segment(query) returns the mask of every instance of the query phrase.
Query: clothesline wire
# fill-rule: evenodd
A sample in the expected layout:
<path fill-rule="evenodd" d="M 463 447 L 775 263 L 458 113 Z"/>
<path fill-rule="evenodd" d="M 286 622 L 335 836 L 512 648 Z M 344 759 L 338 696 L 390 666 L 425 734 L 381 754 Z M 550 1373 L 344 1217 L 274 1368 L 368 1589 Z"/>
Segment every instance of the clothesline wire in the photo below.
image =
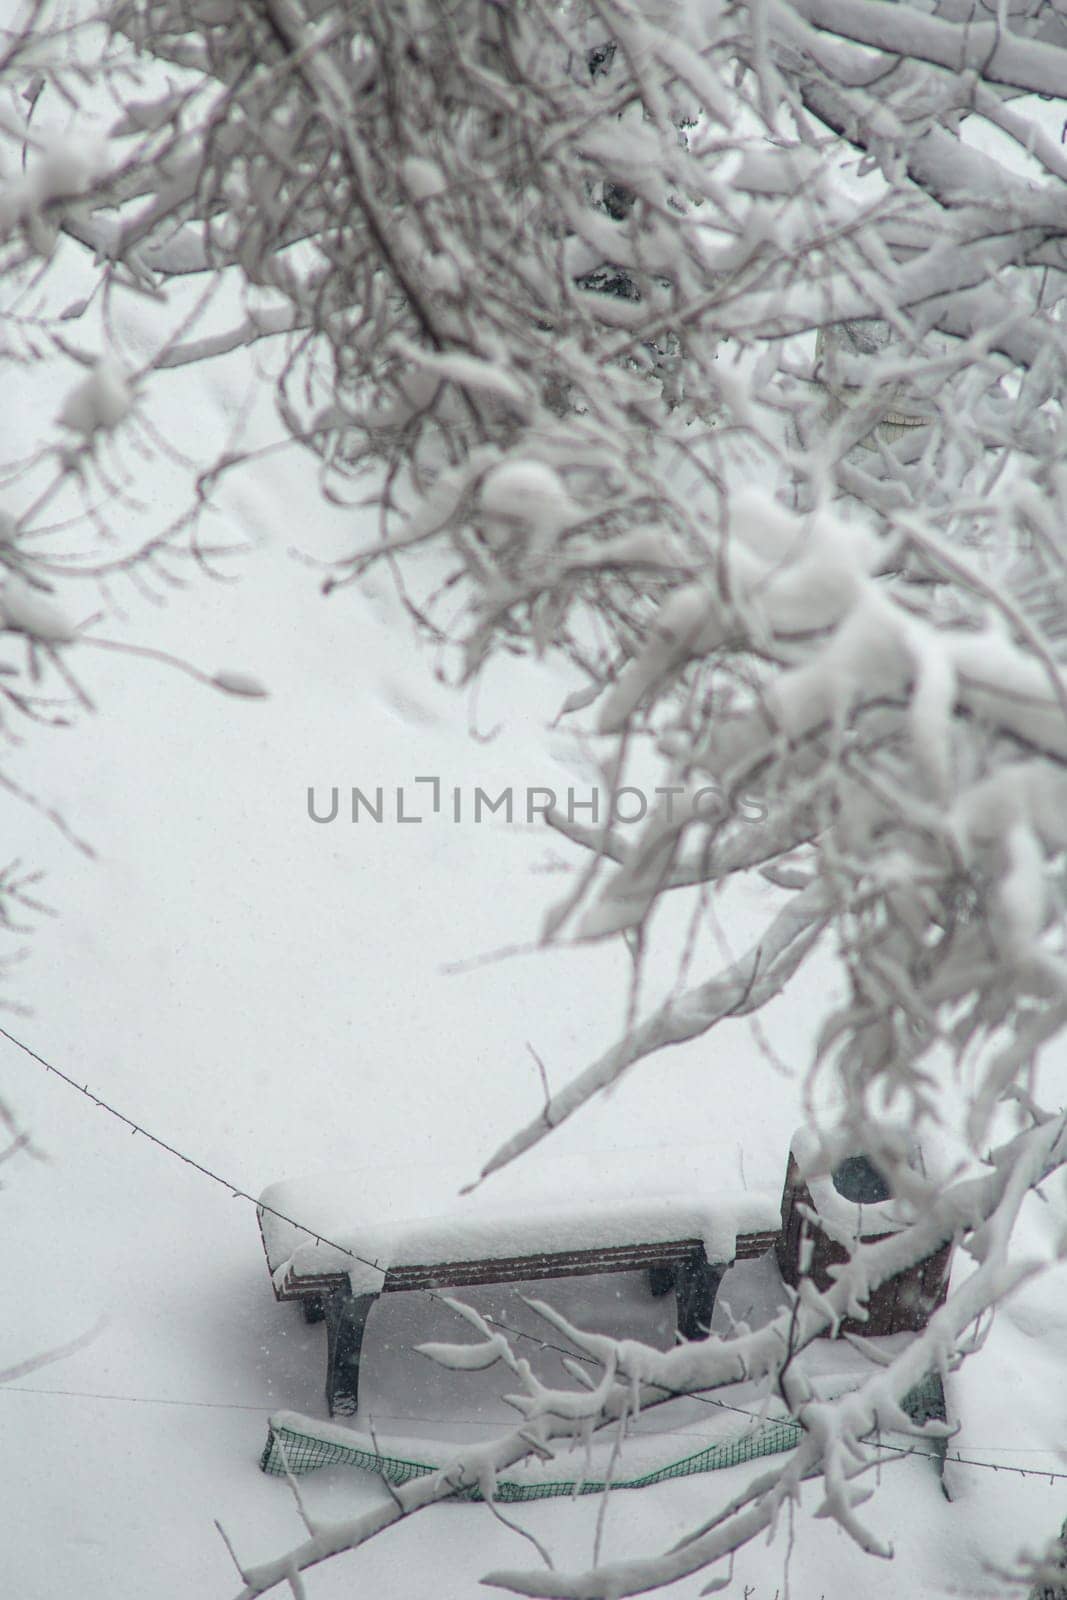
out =
<path fill-rule="evenodd" d="M 29 1386 L 17 1384 L 4 1384 L 1 1391 L 115 1402 L 162 1405 L 214 1409 L 226 1409 L 270 1414 L 278 1408 L 274 1406 L 232 1402 L 220 1402 L 179 1398 L 135 1395 Z"/>
<path fill-rule="evenodd" d="M 6 1391 L 62 1397 L 96 1399 L 104 1401 L 250 1411 L 270 1415 L 276 1410 L 274 1406 L 178 1399 L 166 1397 L 138 1396 L 55 1389 L 8 1384 L 2 1387 Z M 1067 1473 L 1022 1468 L 962 1457 L 959 1453 L 946 1458 L 949 1462 L 1015 1473 L 1025 1477 L 1038 1477 L 1049 1480 L 1067 1479 Z M 485 1426 L 485 1418 L 411 1416 L 376 1412 L 378 1420 L 417 1421 L 456 1425 Z M 940 1460 L 936 1455 L 907 1447 L 890 1445 L 882 1439 L 879 1448 L 923 1459 Z M 672 1430 L 672 1437 L 692 1437 L 714 1442 L 711 1436 L 693 1434 L 687 1430 Z M 762 1421 L 757 1413 L 742 1411 L 743 1415 Z M 988 1446 L 984 1448 L 1012 1450 L 1023 1447 Z M 681 1397 L 699 1399 L 704 1397 L 679 1392 Z M 1037 1449 L 1026 1449 L 1024 1453 L 1043 1453 Z"/>
<path fill-rule="evenodd" d="M 339 1243 L 272 1206 L 258 1200 L 249 1193 L 141 1125 L 93 1092 L 87 1084 L 81 1084 L 0 1025 L 0 1034 L 97 1107 L 106 1111 L 130 1129 L 230 1192 L 231 1197 L 245 1200 L 256 1206 L 258 1212 L 268 1214 L 354 1261 L 378 1272 L 382 1271 L 380 1264 Z M 486 1321 L 517 1338 L 536 1343 L 543 1349 L 550 1349 L 596 1366 L 594 1359 L 574 1352 L 539 1337 L 514 1328 L 491 1317 L 486 1317 Z M 448 1306 L 447 1298 L 429 1288 L 425 1292 L 436 1302 Z"/>
<path fill-rule="evenodd" d="M 258 1199 L 131 1118 L 64 1071 L 0 1025 L 0 1035 L 89 1101 L 153 1144 L 228 1191 L 232 1198 L 242 1199 L 315 1240 L 365 1266 L 381 1272 L 380 1264 L 339 1243 Z M 597 1360 L 516 1328 L 484 1313 L 484 1321 L 513 1337 L 535 1343 L 543 1350 L 550 1350 L 595 1367 Z M 86 1395 L 80 1397 L 120 1400 L 135 1403 L 156 1403 L 231 1409 L 270 1410 L 265 1407 L 242 1406 L 235 1403 L 176 1400 L 153 1401 L 151 1397 Z M 956 1463 L 1048 1479 L 1067 1479 L 1067 1472 L 1048 1472 L 965 1458 L 958 1455 L 946 1458 Z M 666 1390 L 674 1398 L 688 1398 L 716 1408 L 731 1411 L 761 1423 L 769 1420 L 756 1412 L 692 1391 Z M 879 1447 L 900 1454 L 940 1460 L 939 1455 L 881 1442 Z M 431 1289 L 424 1291 L 429 1297 L 448 1308 L 448 1299 Z M 8 1385 L 24 1393 L 62 1393 L 66 1391 L 40 1390 Z"/>
<path fill-rule="evenodd" d="M 231 1197 L 245 1200 L 256 1206 L 258 1212 L 268 1214 L 354 1261 L 381 1273 L 380 1264 L 337 1242 L 276 1208 L 258 1200 L 249 1193 L 141 1125 L 46 1059 L 0 1025 L 0 1034 L 97 1107 L 106 1111 L 130 1129 L 230 1192 Z M 510 1335 L 591 1365 L 598 1365 L 594 1358 L 575 1352 L 541 1337 L 510 1326 L 487 1315 L 485 1321 Z M 733 1410 L 741 1410 L 708 1397 L 692 1396 L 710 1404 Z M 433 1300 L 448 1307 L 448 1299 L 429 1288 L 426 1292 Z"/>

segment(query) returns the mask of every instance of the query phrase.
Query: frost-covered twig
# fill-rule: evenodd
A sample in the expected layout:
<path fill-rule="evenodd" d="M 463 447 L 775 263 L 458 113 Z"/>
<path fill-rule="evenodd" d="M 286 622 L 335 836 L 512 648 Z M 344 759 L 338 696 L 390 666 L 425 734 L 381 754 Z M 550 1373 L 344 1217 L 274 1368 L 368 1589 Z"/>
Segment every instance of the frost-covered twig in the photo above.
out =
<path fill-rule="evenodd" d="M 723 974 L 696 986 L 666 1003 L 560 1091 L 548 1097 L 541 1114 L 505 1142 L 482 1168 L 483 1178 L 517 1158 L 638 1061 L 660 1049 L 702 1035 L 726 1017 L 746 1015 L 762 1006 L 780 991 L 827 926 L 827 910 L 821 889 L 814 886 L 798 894 L 777 916 L 756 945 Z"/>

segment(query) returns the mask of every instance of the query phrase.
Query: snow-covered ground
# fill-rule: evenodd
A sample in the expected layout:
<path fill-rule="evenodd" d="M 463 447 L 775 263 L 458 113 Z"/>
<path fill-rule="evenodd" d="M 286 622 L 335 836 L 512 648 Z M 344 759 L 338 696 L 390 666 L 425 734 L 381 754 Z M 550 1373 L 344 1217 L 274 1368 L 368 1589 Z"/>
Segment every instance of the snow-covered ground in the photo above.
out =
<path fill-rule="evenodd" d="M 306 462 L 270 457 L 223 492 L 226 525 L 253 544 L 234 586 L 195 581 L 155 608 L 131 593 L 107 633 L 264 679 L 270 699 L 238 702 L 153 661 L 87 653 L 78 665 L 98 712 L 64 733 L 33 732 L 10 770 L 93 846 L 94 860 L 77 853 L 39 811 L 5 801 L 9 855 L 49 869 L 45 895 L 60 913 L 34 931 L 31 957 L 7 987 L 30 1011 L 0 1023 L 135 1121 L 244 1192 L 316 1170 L 448 1161 L 475 1175 L 483 1159 L 542 1102 L 534 1048 L 557 1086 L 611 1041 L 622 1020 L 629 959 L 621 944 L 473 959 L 533 943 L 573 853 L 543 826 L 428 815 L 421 825 L 346 819 L 343 798 L 352 785 L 390 792 L 426 775 L 463 789 L 590 784 L 580 742 L 548 726 L 571 685 L 557 663 L 499 665 L 474 697 L 440 683 L 384 573 L 324 601 L 314 571 L 290 553 L 330 554 L 360 533 L 357 516 L 323 508 Z M 251 1203 L 126 1128 L 2 1039 L 0 1087 L 48 1159 L 7 1166 L 0 1368 L 73 1340 L 78 1349 L 3 1388 L 4 1592 L 25 1600 L 224 1597 L 239 1583 L 213 1519 L 248 1563 L 281 1551 L 302 1533 L 287 1486 L 257 1470 L 269 1412 L 286 1407 L 322 1417 L 323 1331 L 272 1298 Z M 794 1597 L 1005 1594 L 994 1566 L 1048 1537 L 1063 1519 L 1067 1481 L 949 1465 L 950 1505 L 928 1461 L 903 1459 L 888 1470 L 876 1521 L 898 1550 L 891 1565 L 861 1555 L 835 1526 L 803 1515 L 739 1559 L 730 1593 Z M 832 975 L 825 967 L 764 1019 L 771 1051 L 741 1022 L 650 1063 L 557 1133 L 540 1160 L 547 1184 L 566 1186 L 566 1164 L 636 1147 L 714 1151 L 729 1187 L 780 1185 L 809 1040 Z M 999 1316 L 985 1349 L 949 1391 L 963 1456 L 1051 1473 L 1067 1471 L 1067 1281 L 1058 1268 Z M 397 1295 L 377 1309 L 367 1338 L 361 1423 L 395 1436 L 476 1437 L 505 1417 L 498 1375 L 444 1373 L 411 1351 L 421 1339 L 463 1337 L 441 1306 Z M 309 1595 L 473 1596 L 486 1569 L 532 1560 L 532 1552 L 481 1506 L 443 1505 L 308 1578 Z M 668 1544 L 759 1469 L 758 1464 L 611 1497 L 603 1538 L 614 1555 Z M 233 363 L 223 379 L 186 373 L 152 403 L 169 438 L 202 449 L 222 434 L 248 371 Z M 569 1313 L 664 1342 L 673 1336 L 669 1302 L 650 1300 L 638 1277 L 560 1290 Z M 519 1507 L 518 1518 L 570 1566 L 591 1559 L 597 1503 L 560 1500 Z M 379 1482 L 338 1468 L 306 1480 L 311 1509 L 337 1517 L 386 1493 Z M 772 908 L 771 890 L 759 882 L 719 907 L 726 940 L 740 951 Z M 690 1453 L 723 1429 L 693 1401 L 664 1419 Z M 511 1291 L 486 1292 L 478 1302 L 531 1329 L 537 1322 Z M 343 791 L 337 821 L 309 820 L 307 786 Z M 165 513 L 173 479 L 161 465 L 147 492 L 153 516 Z M 31 388 L 21 428 L 60 398 Z M 740 1273 L 728 1298 L 739 1316 L 751 1287 Z M 1031 1233 L 1041 1248 L 1053 1230 L 1038 1216 Z"/>

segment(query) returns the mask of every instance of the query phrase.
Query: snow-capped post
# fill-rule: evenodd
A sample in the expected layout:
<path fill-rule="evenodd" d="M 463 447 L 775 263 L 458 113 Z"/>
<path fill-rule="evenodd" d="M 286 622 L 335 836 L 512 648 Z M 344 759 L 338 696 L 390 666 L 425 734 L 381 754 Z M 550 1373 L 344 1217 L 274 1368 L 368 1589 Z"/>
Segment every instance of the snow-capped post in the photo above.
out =
<path fill-rule="evenodd" d="M 876 1138 L 882 1147 L 882 1164 L 876 1164 L 866 1150 L 857 1148 L 854 1134 L 830 1141 L 829 1149 L 811 1129 L 800 1129 L 792 1141 L 782 1198 L 781 1231 L 775 1248 L 784 1281 L 796 1289 L 806 1279 L 821 1293 L 833 1282 L 831 1270 L 848 1263 L 858 1242 L 873 1242 L 893 1235 L 914 1221 L 925 1194 L 936 1193 L 944 1173 L 904 1130 L 881 1127 Z M 921 1331 L 947 1295 L 952 1246 L 948 1239 L 901 1274 L 885 1281 L 833 1330 L 872 1336 Z M 898 1169 L 902 1160 L 912 1172 L 911 1197 L 896 1196 L 885 1172 Z"/>

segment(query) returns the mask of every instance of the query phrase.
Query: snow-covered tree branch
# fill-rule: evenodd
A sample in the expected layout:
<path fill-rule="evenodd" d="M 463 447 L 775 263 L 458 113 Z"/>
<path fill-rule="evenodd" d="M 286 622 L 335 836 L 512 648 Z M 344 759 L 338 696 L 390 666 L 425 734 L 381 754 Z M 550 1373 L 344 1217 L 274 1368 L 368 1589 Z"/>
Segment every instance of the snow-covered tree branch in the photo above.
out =
<path fill-rule="evenodd" d="M 238 440 L 190 486 L 189 512 L 126 552 L 57 550 L 56 498 L 72 492 L 99 532 L 99 499 L 124 490 L 120 443 L 172 369 L 250 347 L 271 353 L 281 434 L 314 456 L 325 494 L 379 505 L 379 538 L 334 564 L 327 590 L 429 548 L 445 576 L 417 614 L 471 679 L 500 651 L 566 654 L 583 680 L 564 712 L 584 717 L 614 787 L 635 755 L 658 762 L 665 796 L 630 843 L 613 827 L 553 817 L 589 868 L 546 918 L 546 938 L 646 940 L 665 901 L 761 869 L 781 899 L 751 951 L 641 1017 L 498 1152 L 487 1170 L 514 1158 L 635 1063 L 789 991 L 818 947 L 838 956 L 845 996 L 828 1007 L 811 1080 L 833 1077 L 841 1106 L 837 1130 L 873 1155 L 915 1219 L 890 1239 L 859 1245 L 826 1294 L 804 1282 L 790 1315 L 762 1329 L 662 1353 L 565 1329 L 605 1375 L 596 1389 L 544 1392 L 509 1350 L 524 1426 L 454 1468 L 465 1482 L 664 1396 L 760 1379 L 806 1429 L 797 1453 L 672 1549 L 586 1573 L 497 1574 L 515 1592 L 575 1596 L 635 1594 L 712 1565 L 769 1525 L 809 1478 L 822 1478 L 826 1511 L 869 1551 L 887 1554 L 856 1488 L 916 1379 L 959 1358 L 977 1321 L 1032 1268 L 1012 1257 L 1011 1228 L 1025 1197 L 1065 1164 L 1062 1119 L 1039 1095 L 1040 1056 L 1067 1024 L 1062 875 L 1067 843 L 1066 430 L 1067 161 L 1059 138 L 1067 79 L 1067 27 L 1055 6 L 891 5 L 881 0 L 591 0 L 586 3 L 402 0 L 389 5 L 292 0 L 119 0 L 102 19 L 64 27 L 43 0 L 4 36 L 0 221 L 11 362 L 67 361 L 73 382 L 54 437 L 6 469 L 4 638 L 62 676 L 81 633 L 46 596 L 72 568 L 100 583 L 208 557 L 195 529 L 216 483 L 245 459 Z M 972 1263 L 910 1349 L 843 1402 L 815 1403 L 795 1378 L 795 1353 L 842 1317 L 861 1318 L 872 1290 L 951 1240 Z M 73 343 L 93 296 L 187 294 L 204 294 L 140 367 Z M 918 1132 L 945 1120 L 945 1087 L 967 1084 L 967 1112 L 953 1133 L 971 1167 L 943 1187 L 922 1180 L 884 1130 L 889 1106 Z M 453 1491 L 449 1474 L 247 1576 L 255 1595 Z M 83 306 L 46 310 L 50 262 L 71 247 L 91 252 L 96 283 Z M 0 698 L 33 711 L 8 665 Z M 220 287 L 240 306 L 220 320 L 211 305 Z M 59 101 L 68 131 L 37 131 Z"/>

